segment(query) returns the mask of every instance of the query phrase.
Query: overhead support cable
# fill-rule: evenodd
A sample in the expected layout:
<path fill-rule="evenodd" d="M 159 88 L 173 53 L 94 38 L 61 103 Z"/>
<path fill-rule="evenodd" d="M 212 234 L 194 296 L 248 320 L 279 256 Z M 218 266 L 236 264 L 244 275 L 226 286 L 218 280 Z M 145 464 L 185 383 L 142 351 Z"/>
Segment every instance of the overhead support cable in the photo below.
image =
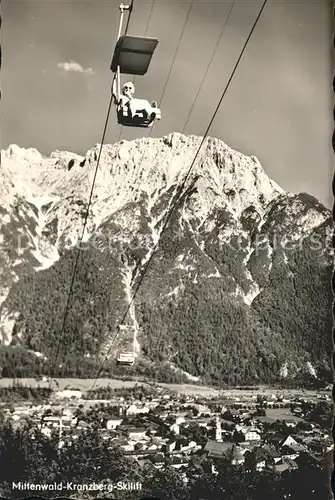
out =
<path fill-rule="evenodd" d="M 161 238 L 165 231 L 175 209 L 182 197 L 184 188 L 190 175 L 211 127 L 230 86 L 248 44 L 262 15 L 268 0 L 264 0 L 256 19 L 253 24 L 246 40 L 242 48 L 239 56 L 226 85 L 222 93 L 199 145 L 189 168 L 183 180 L 178 189 L 178 193 L 175 197 L 175 201 L 169 211 L 160 234 L 160 238 L 155 245 L 140 277 L 130 301 L 120 323 L 123 324 L 133 304 L 145 276 L 161 240 Z M 97 373 L 91 388 L 88 392 L 88 399 L 94 388 L 108 358 L 114 343 L 112 342 L 103 359 Z"/>

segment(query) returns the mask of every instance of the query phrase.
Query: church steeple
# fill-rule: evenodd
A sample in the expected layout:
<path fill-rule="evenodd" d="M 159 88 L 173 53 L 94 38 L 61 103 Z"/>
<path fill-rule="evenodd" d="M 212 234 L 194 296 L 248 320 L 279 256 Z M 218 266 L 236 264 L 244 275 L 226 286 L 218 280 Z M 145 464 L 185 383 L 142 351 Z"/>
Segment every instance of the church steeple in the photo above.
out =
<path fill-rule="evenodd" d="M 217 415 L 216 420 L 216 425 L 215 436 L 215 440 L 219 442 L 222 442 L 222 434 L 221 423 L 219 418 Z"/>

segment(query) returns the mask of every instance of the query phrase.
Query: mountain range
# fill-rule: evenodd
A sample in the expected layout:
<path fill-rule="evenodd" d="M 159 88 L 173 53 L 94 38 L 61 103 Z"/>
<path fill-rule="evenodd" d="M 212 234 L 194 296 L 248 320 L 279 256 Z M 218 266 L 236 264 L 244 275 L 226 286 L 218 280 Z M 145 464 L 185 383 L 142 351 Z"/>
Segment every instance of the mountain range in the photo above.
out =
<path fill-rule="evenodd" d="M 182 192 L 180 188 L 198 150 L 201 138 L 174 133 L 162 138 L 146 138 L 103 146 L 84 237 L 80 242 L 100 145 L 96 145 L 84 156 L 57 150 L 47 158 L 33 148 L 27 149 L 12 145 L 2 152 L 0 175 L 0 342 L 0 363 L 4 373 L 25 376 L 47 372 L 53 364 L 57 375 L 93 376 L 93 371 L 105 359 L 103 374 L 140 374 L 167 380 L 187 380 L 222 385 L 251 384 L 271 384 L 280 381 L 331 380 L 332 332 L 332 294 L 331 283 L 333 256 L 331 246 L 332 220 L 330 211 L 308 193 L 288 193 L 268 177 L 257 158 L 237 152 L 220 140 L 210 137 L 206 138 Z M 118 367 L 115 362 L 119 354 L 133 348 L 133 338 L 137 362 L 131 367 Z M 78 266 L 65 325 L 63 321 L 74 264 L 79 254 Z"/>

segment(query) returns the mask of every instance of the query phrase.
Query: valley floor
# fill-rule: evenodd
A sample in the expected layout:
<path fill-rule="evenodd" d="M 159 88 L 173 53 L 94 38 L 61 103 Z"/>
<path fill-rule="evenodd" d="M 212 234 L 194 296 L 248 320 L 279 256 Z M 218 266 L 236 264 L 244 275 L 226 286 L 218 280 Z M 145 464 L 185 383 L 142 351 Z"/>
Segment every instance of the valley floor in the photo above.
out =
<path fill-rule="evenodd" d="M 158 383 L 154 384 L 183 395 L 206 397 L 214 397 L 222 395 L 247 399 L 256 393 L 266 396 L 277 395 L 281 394 L 287 396 L 305 396 L 309 399 L 317 398 L 320 391 L 303 389 L 288 389 L 272 388 L 268 386 L 258 386 L 253 389 L 251 388 L 245 389 L 231 388 L 220 390 L 211 387 L 191 384 L 179 384 Z M 56 378 L 51 385 L 52 389 L 61 391 L 67 389 L 76 389 L 83 392 L 91 390 L 94 383 L 94 389 L 109 387 L 113 389 L 127 388 L 131 388 L 137 385 L 153 385 L 149 381 L 145 382 L 141 379 L 126 380 L 105 378 L 96 379 L 64 378 Z M 0 381 L 0 387 L 10 387 L 16 384 L 23 386 L 35 388 L 49 388 L 50 381 L 45 381 L 32 378 L 2 378 Z"/>

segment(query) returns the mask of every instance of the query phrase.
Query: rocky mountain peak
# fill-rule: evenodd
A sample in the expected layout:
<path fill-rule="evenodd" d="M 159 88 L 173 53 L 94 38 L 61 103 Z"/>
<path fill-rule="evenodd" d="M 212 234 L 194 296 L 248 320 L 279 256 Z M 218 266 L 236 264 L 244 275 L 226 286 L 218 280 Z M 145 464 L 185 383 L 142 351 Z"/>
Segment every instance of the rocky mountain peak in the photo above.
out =
<path fill-rule="evenodd" d="M 105 145 L 102 152 L 96 188 L 98 194 L 109 195 L 111 186 L 127 190 L 128 186 L 133 187 L 134 192 L 145 191 L 151 195 L 159 189 L 168 188 L 180 180 L 189 168 L 198 149 L 202 138 L 195 136 L 186 136 L 179 133 L 173 133 L 160 139 L 146 138 L 130 141 L 121 141 L 113 145 Z M 49 157 L 44 157 L 35 148 L 25 149 L 12 144 L 2 154 L 2 173 L 9 172 L 18 190 L 30 187 L 51 195 L 67 195 L 66 188 L 74 188 L 73 182 L 80 179 L 87 185 L 95 168 L 100 146 L 98 143 L 84 157 L 65 151 L 53 151 Z M 213 194 L 221 195 L 228 194 L 231 189 L 235 189 L 238 197 L 244 189 L 250 196 L 262 193 L 269 199 L 276 192 L 283 191 L 267 177 L 256 157 L 248 157 L 232 149 L 222 141 L 210 137 L 205 139 L 203 146 L 194 165 L 193 176 L 200 176 L 203 182 L 213 189 Z M 79 192 L 86 193 L 85 186 L 81 186 Z"/>
<path fill-rule="evenodd" d="M 174 133 L 159 139 L 145 138 L 132 141 L 121 141 L 116 144 L 103 146 L 87 227 L 86 239 L 112 214 L 120 211 L 127 205 L 145 199 L 147 215 L 153 223 L 163 216 L 169 206 L 161 203 L 162 197 L 172 197 L 187 174 L 198 152 L 192 171 L 185 188 L 192 186 L 187 203 L 187 218 L 196 220 L 200 226 L 216 211 L 225 208 L 234 220 L 238 219 L 244 210 L 251 206 L 261 217 L 267 204 L 282 192 L 281 188 L 269 179 L 255 157 L 248 157 L 234 150 L 218 139 L 206 138 L 200 152 L 198 151 L 202 138 L 195 136 L 186 136 L 179 133 Z M 56 242 L 71 246 L 77 241 L 83 221 L 99 153 L 100 145 L 96 144 L 84 157 L 65 151 L 55 151 L 47 158 L 33 148 L 25 149 L 12 144 L 2 154 L 1 176 L 3 189 L 2 204 L 9 208 L 15 198 L 29 201 L 40 235 L 48 233 L 48 227 L 57 225 Z M 132 215 L 128 221 L 132 228 Z"/>
<path fill-rule="evenodd" d="M 169 340 L 164 357 L 171 364 L 170 355 L 177 350 L 176 361 L 178 367 L 196 377 L 204 375 L 203 361 L 196 362 L 191 350 L 183 353 L 178 333 L 183 336 L 180 325 L 205 307 L 200 323 L 187 330 L 207 342 L 206 335 L 223 345 L 222 360 L 226 359 L 233 333 L 245 330 L 256 347 L 249 347 L 253 355 L 265 361 L 280 376 L 281 366 L 299 366 L 300 327 L 284 318 L 287 308 L 280 312 L 275 281 L 279 277 L 279 289 L 286 289 L 287 296 L 301 293 L 306 301 L 302 266 L 307 266 L 309 275 L 318 269 L 310 242 L 312 237 L 321 243 L 322 258 L 318 257 L 324 277 L 312 285 L 318 287 L 329 269 L 330 255 L 324 241 L 330 234 L 329 211 L 310 195 L 287 193 L 268 177 L 257 158 L 235 151 L 222 141 L 211 137 L 205 139 L 200 150 L 201 137 L 173 133 L 161 138 L 145 138 L 103 146 L 84 238 L 85 242 L 94 242 L 83 254 L 83 273 L 79 277 L 89 297 L 77 299 L 77 321 L 87 342 L 77 349 L 83 354 L 91 354 L 92 341 L 103 349 L 108 344 L 118 318 L 115 303 L 122 309 L 129 303 L 136 276 L 135 269 L 141 269 L 157 250 L 141 299 L 147 306 L 133 305 L 129 320 L 138 335 L 137 352 L 140 357 L 156 358 L 157 338 L 151 322 L 157 313 L 164 323 L 157 327 L 162 337 Z M 40 311 L 37 318 L 30 316 L 40 300 L 31 289 L 31 275 L 41 282 L 34 290 L 52 283 L 52 290 L 47 292 L 52 303 L 53 294 L 59 295 L 65 284 L 59 281 L 71 275 L 68 260 L 81 234 L 100 148 L 98 143 L 83 156 L 65 151 L 56 151 L 45 157 L 34 148 L 26 149 L 11 144 L 3 153 L 0 174 L 1 230 L 0 257 L 2 268 L 2 303 L 1 320 L 3 341 L 9 343 L 15 338 L 47 356 L 49 348 L 35 347 L 41 340 L 37 331 L 47 336 L 49 320 Z M 115 300 L 113 312 L 104 316 L 101 312 L 106 306 L 107 281 L 113 276 Z M 284 327 L 295 340 L 294 355 L 279 346 Z M 164 232 L 163 228 L 173 205 L 176 209 Z M 312 321 L 311 331 L 318 337 L 320 325 Z M 314 361 L 304 346 L 304 364 Z M 268 323 L 274 307 L 280 317 Z M 178 319 L 167 317 L 166 304 Z M 93 324 L 104 334 L 95 338 Z M 297 243 L 286 249 L 287 237 Z M 271 356 L 262 347 L 269 341 Z M 242 378 L 251 376 L 245 365 Z M 63 297 L 57 303 L 56 309 L 62 305 Z M 183 181 L 193 166 L 184 186 Z M 156 313 L 150 310 L 154 303 Z"/>

